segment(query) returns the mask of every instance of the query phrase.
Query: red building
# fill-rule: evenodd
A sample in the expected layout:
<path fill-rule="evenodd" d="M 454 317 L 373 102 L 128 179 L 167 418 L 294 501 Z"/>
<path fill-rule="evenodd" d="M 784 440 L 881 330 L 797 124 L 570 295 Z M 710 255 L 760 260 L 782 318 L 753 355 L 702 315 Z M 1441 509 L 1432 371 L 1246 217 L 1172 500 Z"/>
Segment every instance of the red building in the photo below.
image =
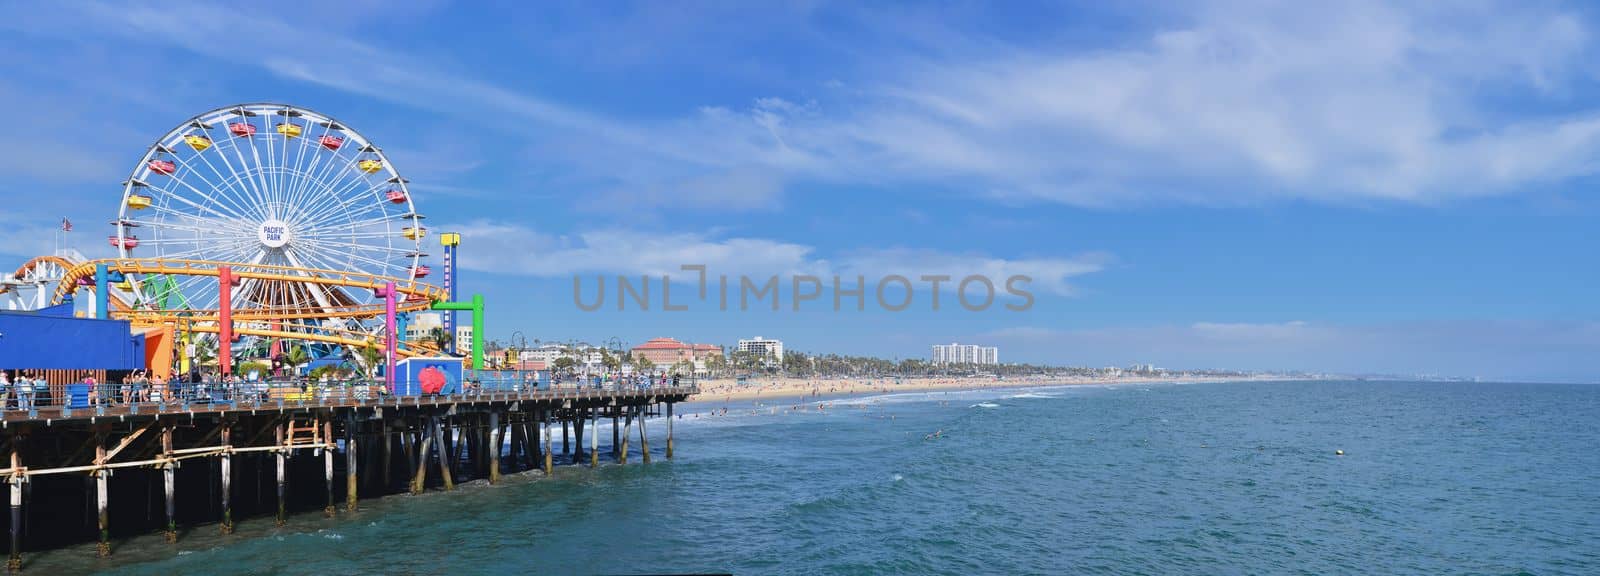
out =
<path fill-rule="evenodd" d="M 655 365 L 664 367 L 686 360 L 693 362 L 703 362 L 711 357 L 722 356 L 722 351 L 720 347 L 709 344 L 691 344 L 682 342 L 672 338 L 655 338 L 633 348 L 631 352 L 634 357 L 647 359 Z"/>

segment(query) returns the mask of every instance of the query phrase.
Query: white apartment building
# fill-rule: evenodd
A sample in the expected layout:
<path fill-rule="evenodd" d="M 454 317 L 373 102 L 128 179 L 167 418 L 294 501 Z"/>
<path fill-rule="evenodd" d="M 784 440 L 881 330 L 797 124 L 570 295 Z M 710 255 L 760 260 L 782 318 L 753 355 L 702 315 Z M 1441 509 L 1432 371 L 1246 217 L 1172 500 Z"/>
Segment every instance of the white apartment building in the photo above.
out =
<path fill-rule="evenodd" d="M 738 341 L 737 348 L 739 352 L 751 353 L 762 358 L 769 357 L 781 362 L 784 355 L 783 344 L 781 340 L 767 339 L 757 336 L 752 339 L 742 339 Z"/>
<path fill-rule="evenodd" d="M 953 343 L 948 345 L 932 345 L 931 361 L 936 364 L 998 364 L 998 347 L 990 347 Z"/>
<path fill-rule="evenodd" d="M 471 325 L 456 326 L 454 343 L 456 355 L 466 355 L 471 353 L 474 335 Z"/>

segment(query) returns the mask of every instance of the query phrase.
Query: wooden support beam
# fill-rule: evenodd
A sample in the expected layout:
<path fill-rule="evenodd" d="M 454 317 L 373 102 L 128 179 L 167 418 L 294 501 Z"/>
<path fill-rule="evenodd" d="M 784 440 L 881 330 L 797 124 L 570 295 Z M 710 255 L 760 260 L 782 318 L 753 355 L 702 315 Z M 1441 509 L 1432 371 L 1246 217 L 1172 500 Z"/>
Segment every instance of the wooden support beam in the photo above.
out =
<path fill-rule="evenodd" d="M 589 452 L 591 468 L 597 468 L 599 459 L 598 454 L 599 419 L 598 421 L 599 407 L 589 409 L 590 419 L 590 450 Z"/>
<path fill-rule="evenodd" d="M 611 446 L 614 459 L 620 460 L 620 447 L 618 410 L 615 406 L 613 398 L 613 404 L 611 412 L 612 433 L 613 439 Z"/>
<path fill-rule="evenodd" d="M 158 421 L 152 421 L 122 439 L 115 448 L 106 452 L 102 455 L 97 453 L 97 464 L 103 465 L 116 457 L 122 451 L 129 446 L 146 432 L 157 425 Z M 103 452 L 103 442 L 101 446 Z"/>
<path fill-rule="evenodd" d="M 673 402 L 666 402 L 666 409 L 667 430 L 666 449 L 665 455 L 668 460 L 672 460 L 674 456 L 673 415 Z"/>

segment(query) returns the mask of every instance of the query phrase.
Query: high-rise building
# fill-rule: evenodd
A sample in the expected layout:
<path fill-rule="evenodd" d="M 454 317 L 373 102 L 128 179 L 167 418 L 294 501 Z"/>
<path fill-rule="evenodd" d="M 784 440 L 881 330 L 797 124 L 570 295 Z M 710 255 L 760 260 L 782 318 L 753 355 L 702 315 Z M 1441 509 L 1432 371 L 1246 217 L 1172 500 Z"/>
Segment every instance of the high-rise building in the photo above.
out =
<path fill-rule="evenodd" d="M 782 341 L 773 339 L 765 339 L 759 335 L 751 339 L 742 339 L 738 341 L 737 348 L 739 352 L 751 353 L 760 358 L 771 358 L 779 362 L 783 360 L 784 353 Z"/>
<path fill-rule="evenodd" d="M 990 347 L 953 343 L 948 345 L 932 345 L 931 361 L 936 364 L 998 364 L 998 347 Z"/>

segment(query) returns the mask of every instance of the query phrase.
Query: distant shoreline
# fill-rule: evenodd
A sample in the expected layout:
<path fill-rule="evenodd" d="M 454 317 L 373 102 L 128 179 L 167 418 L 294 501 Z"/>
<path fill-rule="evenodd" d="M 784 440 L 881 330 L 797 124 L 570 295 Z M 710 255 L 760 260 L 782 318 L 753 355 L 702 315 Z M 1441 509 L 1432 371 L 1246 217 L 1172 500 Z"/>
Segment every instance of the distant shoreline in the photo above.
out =
<path fill-rule="evenodd" d="M 908 377 L 897 380 L 890 378 L 768 378 L 752 379 L 742 386 L 732 379 L 700 380 L 701 392 L 689 401 L 698 403 L 793 399 L 812 397 L 846 397 L 858 394 L 873 394 L 1066 386 L 1156 383 L 1259 382 L 1301 381 L 1309 379 L 1302 377 L 1268 376 L 1242 376 L 1238 377 L 1205 377 L 1049 378 L 1033 377 L 1000 379 L 995 378 Z"/>

